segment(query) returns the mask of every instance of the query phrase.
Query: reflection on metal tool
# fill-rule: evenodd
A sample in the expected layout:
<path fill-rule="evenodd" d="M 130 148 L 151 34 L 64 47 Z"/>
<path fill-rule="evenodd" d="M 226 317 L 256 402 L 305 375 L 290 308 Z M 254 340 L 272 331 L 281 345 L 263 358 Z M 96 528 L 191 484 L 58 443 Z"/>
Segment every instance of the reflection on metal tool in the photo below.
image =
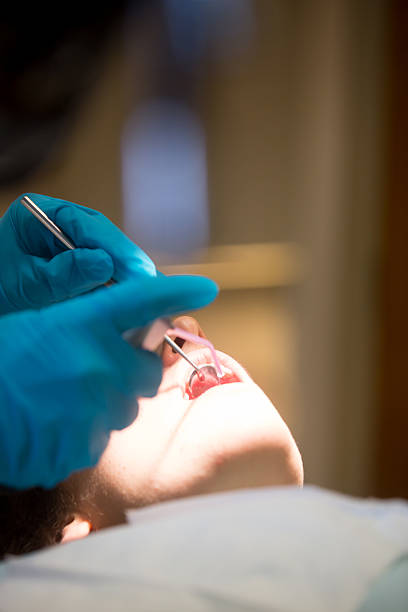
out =
<path fill-rule="evenodd" d="M 189 379 L 187 386 L 187 393 L 191 399 L 201 394 L 203 390 L 220 384 L 220 378 L 215 367 L 211 364 L 204 364 L 199 367 L 197 371 L 193 371 Z M 196 378 L 197 376 L 199 387 L 204 384 L 203 388 L 197 392 L 196 387 L 197 382 Z"/>
<path fill-rule="evenodd" d="M 191 400 L 196 394 L 194 390 L 197 380 L 203 389 L 220 384 L 224 373 L 214 347 L 208 339 L 199 337 L 183 329 L 174 327 L 168 330 L 168 332 L 191 342 L 207 346 L 209 349 L 214 363 L 210 364 L 194 365 L 187 355 L 183 355 L 186 360 L 192 365 L 194 369 L 189 379 L 187 386 L 187 393 Z M 174 343 L 176 352 L 180 352 L 178 345 Z"/>
<path fill-rule="evenodd" d="M 75 249 L 75 246 L 68 236 L 45 214 L 43 210 L 39 207 L 27 196 L 22 196 L 24 197 L 20 200 L 23 205 L 58 239 L 59 239 L 62 244 L 69 249 Z"/>
<path fill-rule="evenodd" d="M 167 335 L 164 336 L 164 337 L 166 341 L 172 348 L 175 351 L 179 354 L 194 368 L 194 372 L 199 372 L 198 366 L 195 365 L 195 364 L 181 348 Z"/>

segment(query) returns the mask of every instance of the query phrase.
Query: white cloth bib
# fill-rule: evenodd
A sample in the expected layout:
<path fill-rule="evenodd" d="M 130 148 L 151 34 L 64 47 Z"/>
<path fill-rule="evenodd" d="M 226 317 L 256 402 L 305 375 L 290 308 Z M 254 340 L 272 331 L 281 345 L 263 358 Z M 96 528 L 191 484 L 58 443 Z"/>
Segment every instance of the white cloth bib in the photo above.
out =
<path fill-rule="evenodd" d="M 408 503 L 397 501 L 359 500 L 311 487 L 303 488 L 268 488 L 224 493 L 176 501 L 129 513 L 130 524 L 100 532 L 86 539 L 7 561 L 0 566 L 0 609 L 9 612 L 51 609 L 55 612 L 98 611 L 178 612 L 237 611 L 345 612 L 357 609 L 373 582 L 390 563 L 408 551 Z"/>

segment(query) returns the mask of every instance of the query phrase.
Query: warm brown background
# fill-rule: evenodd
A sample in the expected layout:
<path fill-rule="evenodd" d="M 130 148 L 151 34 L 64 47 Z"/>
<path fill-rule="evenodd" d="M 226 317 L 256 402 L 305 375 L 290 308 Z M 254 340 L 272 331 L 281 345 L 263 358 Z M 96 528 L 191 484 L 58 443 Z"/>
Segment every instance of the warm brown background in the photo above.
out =
<path fill-rule="evenodd" d="M 380 358 L 378 363 L 380 412 L 378 424 L 378 453 L 376 457 L 376 491 L 383 496 L 403 496 L 408 498 L 408 445 L 407 441 L 408 421 L 408 390 L 407 383 L 408 361 L 406 348 L 408 341 L 408 288 L 407 273 L 408 251 L 408 208 L 407 203 L 408 183 L 407 179 L 408 157 L 407 139 L 408 135 L 408 83 L 407 79 L 408 59 L 408 4 L 401 0 L 397 0 L 392 3 L 390 19 L 390 51 L 388 135 L 387 194 L 383 229 L 384 243 L 381 285 L 381 329 Z"/>

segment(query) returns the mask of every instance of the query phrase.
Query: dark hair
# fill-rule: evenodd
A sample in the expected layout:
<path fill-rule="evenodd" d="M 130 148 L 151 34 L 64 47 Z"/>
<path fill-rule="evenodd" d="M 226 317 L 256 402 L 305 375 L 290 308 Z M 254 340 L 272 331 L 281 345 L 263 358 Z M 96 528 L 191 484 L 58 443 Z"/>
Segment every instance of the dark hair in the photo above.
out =
<path fill-rule="evenodd" d="M 77 516 L 90 521 L 93 531 L 127 522 L 126 514 L 121 497 L 98 473 L 94 468 L 87 468 L 74 473 L 67 479 L 51 490 L 38 487 L 22 491 L 8 488 L 0 485 L 0 560 L 9 555 L 19 555 L 34 551 L 61 542 L 64 528 Z"/>
<path fill-rule="evenodd" d="M 23 491 L 12 490 L 4 487 L 0 487 L 0 522 L 1 526 L 0 539 L 0 560 L 7 555 L 17 555 L 30 552 L 57 543 L 61 540 L 63 528 L 72 520 L 76 509 L 76 500 L 70 491 L 62 486 L 57 486 L 56 488 L 48 490 L 39 487 Z"/>

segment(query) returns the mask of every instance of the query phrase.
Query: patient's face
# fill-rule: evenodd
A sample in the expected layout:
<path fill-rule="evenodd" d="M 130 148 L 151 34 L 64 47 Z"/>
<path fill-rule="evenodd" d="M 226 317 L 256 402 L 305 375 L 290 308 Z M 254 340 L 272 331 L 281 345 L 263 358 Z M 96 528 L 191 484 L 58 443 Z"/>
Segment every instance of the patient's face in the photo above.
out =
<path fill-rule="evenodd" d="M 139 414 L 135 422 L 125 430 L 112 433 L 109 443 L 97 467 L 91 471 L 86 471 L 69 479 L 67 486 L 84 487 L 84 479 L 92 478 L 96 497 L 89 506 L 88 513 L 92 514 L 92 508 L 97 506 L 99 513 L 92 519 L 96 528 L 117 522 L 122 509 L 142 506 L 164 500 L 191 495 L 247 487 L 293 484 L 302 485 L 303 469 L 299 452 L 287 427 L 270 401 L 241 366 L 229 356 L 218 352 L 221 364 L 235 375 L 240 381 L 211 388 L 195 399 L 186 397 L 186 385 L 194 369 L 165 343 L 162 349 L 164 372 L 159 392 L 153 399 L 139 399 Z M 212 363 L 209 350 L 185 341 L 182 348 L 196 364 Z M 204 336 L 196 321 L 189 317 L 179 317 L 174 324 L 198 335 Z"/>

